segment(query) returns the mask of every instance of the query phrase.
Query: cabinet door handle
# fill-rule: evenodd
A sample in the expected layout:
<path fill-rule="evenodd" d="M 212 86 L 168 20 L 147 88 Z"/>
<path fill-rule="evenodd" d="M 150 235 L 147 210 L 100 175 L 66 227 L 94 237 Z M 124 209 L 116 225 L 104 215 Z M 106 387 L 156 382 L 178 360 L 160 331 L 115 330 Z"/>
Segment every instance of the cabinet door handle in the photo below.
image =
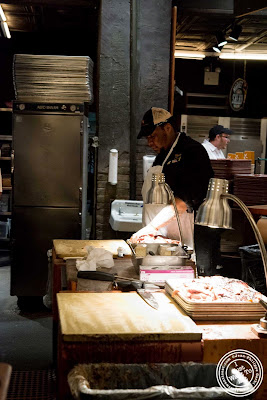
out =
<path fill-rule="evenodd" d="M 12 150 L 11 153 L 11 173 L 15 172 L 14 171 L 14 150 Z"/>

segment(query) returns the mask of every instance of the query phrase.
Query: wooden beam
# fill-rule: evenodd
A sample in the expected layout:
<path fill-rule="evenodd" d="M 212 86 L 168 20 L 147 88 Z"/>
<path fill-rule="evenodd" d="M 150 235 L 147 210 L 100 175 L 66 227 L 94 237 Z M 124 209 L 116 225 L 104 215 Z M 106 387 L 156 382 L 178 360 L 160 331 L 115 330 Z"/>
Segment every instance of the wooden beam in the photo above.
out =
<path fill-rule="evenodd" d="M 266 1 L 267 0 L 252 0 L 254 1 L 248 0 L 234 0 L 234 14 L 236 18 L 251 14 L 256 12 L 267 8 Z"/>

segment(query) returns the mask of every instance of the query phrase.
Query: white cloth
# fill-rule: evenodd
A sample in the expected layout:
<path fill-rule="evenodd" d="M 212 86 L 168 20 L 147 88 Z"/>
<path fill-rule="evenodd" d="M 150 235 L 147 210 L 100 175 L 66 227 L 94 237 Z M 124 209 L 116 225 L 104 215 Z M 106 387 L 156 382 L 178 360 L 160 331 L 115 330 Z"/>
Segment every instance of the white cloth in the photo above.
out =
<path fill-rule="evenodd" d="M 99 268 L 110 268 L 114 266 L 114 262 L 112 253 L 102 248 L 96 248 L 92 246 L 86 246 L 86 249 L 88 253 L 87 258 L 84 260 L 76 260 L 76 266 L 79 271 L 95 271 Z"/>
<path fill-rule="evenodd" d="M 152 178 L 153 174 L 161 173 L 166 162 L 171 154 L 179 139 L 180 133 L 179 133 L 169 152 L 166 157 L 161 166 L 160 165 L 151 167 L 148 171 L 142 187 L 142 195 L 144 204 L 143 209 L 142 221 L 144 226 L 148 225 L 154 218 L 162 209 L 166 208 L 166 205 L 158 204 L 146 204 L 148 192 L 151 186 Z M 193 234 L 194 220 L 194 214 L 185 212 L 179 215 L 181 225 L 184 244 L 191 248 L 194 248 Z M 157 234 L 173 239 L 180 240 L 180 236 L 177 221 L 175 217 L 174 220 L 164 227 L 159 229 Z"/>
<path fill-rule="evenodd" d="M 221 159 L 225 159 L 225 157 L 223 151 L 218 149 L 217 147 L 212 144 L 209 140 L 205 139 L 202 144 L 203 146 L 206 150 L 208 154 L 210 159 L 213 160 Z"/>

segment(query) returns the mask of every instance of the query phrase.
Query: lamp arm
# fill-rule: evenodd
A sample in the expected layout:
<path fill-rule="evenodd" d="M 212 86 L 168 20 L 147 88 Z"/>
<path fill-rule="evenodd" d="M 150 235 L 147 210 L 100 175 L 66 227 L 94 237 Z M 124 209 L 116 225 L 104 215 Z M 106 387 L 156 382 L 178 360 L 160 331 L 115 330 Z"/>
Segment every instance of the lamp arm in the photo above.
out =
<path fill-rule="evenodd" d="M 264 242 L 259 230 L 251 213 L 248 208 L 239 198 L 234 195 L 228 193 L 226 194 L 222 194 L 221 197 L 228 198 L 226 199 L 232 200 L 236 203 L 237 203 L 244 213 L 249 221 L 254 232 L 256 238 L 259 245 L 260 250 L 263 263 L 266 282 L 266 287 L 267 285 L 267 254 Z"/>
<path fill-rule="evenodd" d="M 177 219 L 178 228 L 180 236 L 181 245 L 183 248 L 184 244 L 182 231 L 181 224 L 179 216 L 179 213 L 176 204 L 174 196 L 172 191 L 169 185 L 165 182 L 164 184 L 167 191 L 171 199 L 175 211 L 176 221 Z"/>

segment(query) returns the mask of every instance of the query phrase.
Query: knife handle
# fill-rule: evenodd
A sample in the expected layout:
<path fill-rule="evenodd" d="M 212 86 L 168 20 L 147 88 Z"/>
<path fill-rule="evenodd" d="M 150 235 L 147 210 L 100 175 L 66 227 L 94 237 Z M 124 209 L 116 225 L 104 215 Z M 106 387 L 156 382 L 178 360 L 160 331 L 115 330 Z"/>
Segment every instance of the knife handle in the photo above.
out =
<path fill-rule="evenodd" d="M 134 291 L 138 289 L 142 288 L 143 284 L 141 281 L 137 280 L 134 280 L 130 281 L 116 281 L 116 284 L 119 290 L 120 290 L 123 292 Z"/>
<path fill-rule="evenodd" d="M 78 271 L 77 277 L 79 278 L 95 280 L 106 281 L 114 281 L 116 277 L 116 274 L 109 273 L 101 271 Z"/>

